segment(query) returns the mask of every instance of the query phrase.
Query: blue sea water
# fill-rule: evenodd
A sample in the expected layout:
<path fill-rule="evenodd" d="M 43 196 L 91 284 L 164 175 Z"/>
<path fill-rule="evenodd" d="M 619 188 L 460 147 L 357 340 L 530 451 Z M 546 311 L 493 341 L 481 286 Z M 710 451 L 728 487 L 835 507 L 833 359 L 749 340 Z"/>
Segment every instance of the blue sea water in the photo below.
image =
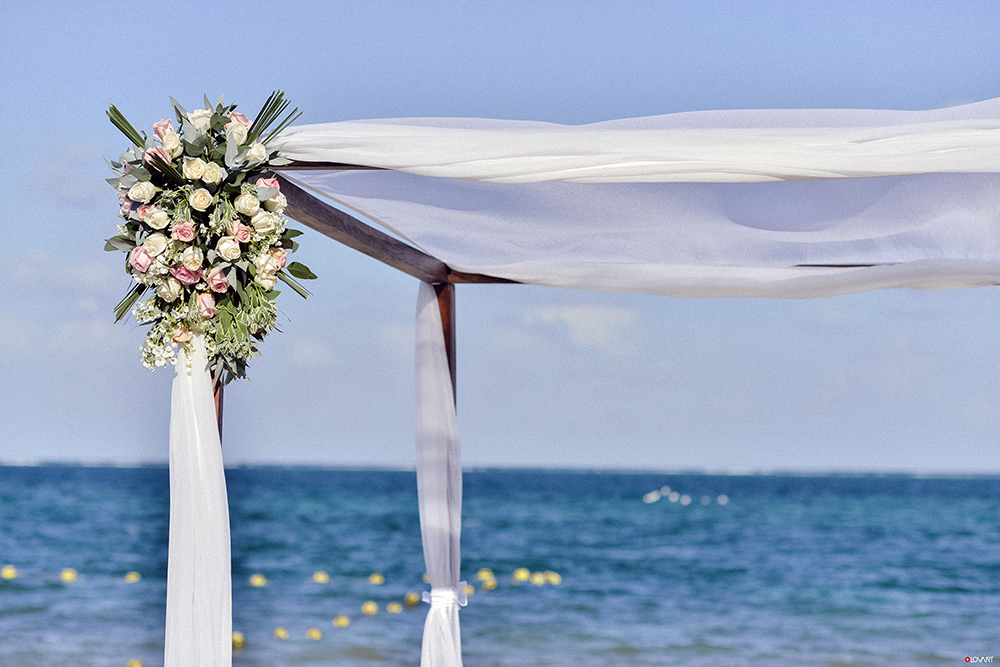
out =
<path fill-rule="evenodd" d="M 734 665 L 823 666 L 965 664 L 965 658 L 1000 654 L 1000 480 L 862 476 L 728 476 L 491 470 L 466 472 L 462 574 L 477 590 L 460 614 L 466 666 Z M 258 468 L 228 469 L 233 541 L 234 627 L 247 638 L 233 665 L 417 665 L 426 605 L 394 615 L 385 605 L 425 588 L 413 472 Z M 0 467 L 0 564 L 16 566 L 18 578 L 0 580 L 0 667 L 123 666 L 134 658 L 151 667 L 162 663 L 169 482 L 165 468 Z M 560 574 L 559 585 L 511 584 L 512 572 L 521 567 Z M 486 566 L 496 573 L 497 589 L 484 591 L 475 573 Z M 642 496 L 666 486 L 678 494 L 645 503 Z M 379 604 L 379 614 L 364 617 L 359 610 L 367 599 Z M 335 628 L 330 621 L 339 614 L 351 617 L 350 628 Z M 329 573 L 329 583 L 315 583 L 311 575 L 320 569 Z M 60 580 L 64 567 L 77 570 L 77 581 Z M 265 575 L 267 586 L 248 585 L 253 574 Z M 288 629 L 289 640 L 272 636 L 278 625 Z M 123 580 L 129 570 L 142 574 L 135 584 Z M 384 585 L 368 583 L 375 571 L 385 576 Z M 323 632 L 320 640 L 305 638 L 312 626 Z"/>

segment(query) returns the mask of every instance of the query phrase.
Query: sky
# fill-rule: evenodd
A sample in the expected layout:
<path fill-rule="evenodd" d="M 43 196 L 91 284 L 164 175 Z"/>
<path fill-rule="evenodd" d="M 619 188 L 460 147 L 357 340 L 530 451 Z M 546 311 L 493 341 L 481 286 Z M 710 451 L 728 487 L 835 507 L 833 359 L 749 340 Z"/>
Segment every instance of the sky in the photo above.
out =
<path fill-rule="evenodd" d="M 145 131 L 170 113 L 170 95 L 190 109 L 221 94 L 251 115 L 274 89 L 283 89 L 308 123 L 369 118 L 443 116 L 538 120 L 570 124 L 705 109 L 772 108 L 862 108 L 929 109 L 1000 96 L 1000 4 L 990 1 L 742 2 L 468 2 L 331 0 L 322 2 L 40 2 L 7 7 L 0 29 L 0 128 L 5 158 L 1 161 L 0 344 L 0 462 L 165 463 L 172 370 L 148 371 L 138 360 L 144 329 L 133 323 L 113 323 L 112 309 L 130 286 L 120 253 L 103 253 L 104 240 L 115 233 L 118 205 L 103 158 L 115 159 L 129 144 L 103 113 L 111 103 Z M 759 299 L 682 299 L 513 285 L 459 285 L 457 291 L 459 422 L 465 467 L 554 467 L 726 472 L 857 471 L 935 474 L 1000 474 L 1000 340 L 997 289 L 935 291 L 894 290 L 806 301 Z M 279 300 L 279 327 L 250 366 L 251 381 L 227 387 L 223 450 L 227 464 L 413 467 L 413 328 L 417 281 L 307 229 L 296 257 L 320 276 L 306 301 L 287 291 Z"/>

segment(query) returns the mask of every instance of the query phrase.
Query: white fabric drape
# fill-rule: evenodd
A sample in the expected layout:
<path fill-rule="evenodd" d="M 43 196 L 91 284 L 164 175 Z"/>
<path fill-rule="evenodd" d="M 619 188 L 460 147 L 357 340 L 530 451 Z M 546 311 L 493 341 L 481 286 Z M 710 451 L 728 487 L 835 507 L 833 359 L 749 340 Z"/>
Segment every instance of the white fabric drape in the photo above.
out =
<path fill-rule="evenodd" d="M 220 440 L 214 406 L 212 381 L 208 369 L 203 335 L 196 335 L 191 343 L 193 349 L 190 360 L 180 351 L 176 364 L 172 390 L 169 452 L 170 507 L 165 650 L 165 667 L 229 667 L 232 662 L 231 563 L 228 503 Z"/>
<path fill-rule="evenodd" d="M 698 182 L 737 182 L 864 177 L 953 172 L 995 172 L 1000 170 L 997 159 L 1000 142 L 1000 98 L 973 104 L 928 111 L 836 110 L 762 110 L 694 112 L 566 126 L 549 123 L 477 119 L 419 118 L 352 121 L 300 126 L 286 130 L 281 141 L 282 156 L 301 161 L 346 163 L 387 168 L 421 175 L 503 183 L 557 181 L 585 183 Z"/>
<path fill-rule="evenodd" d="M 418 498 L 424 558 L 432 590 L 424 599 L 431 604 L 424 627 L 421 667 L 462 667 L 458 608 L 465 605 L 465 582 L 459 582 L 462 491 L 462 471 L 454 396 L 442 325 L 442 320 L 434 288 L 423 281 L 418 292 L 416 322 L 416 433 Z"/>
<path fill-rule="evenodd" d="M 385 171 L 288 172 L 286 176 L 400 235 L 455 270 L 544 285 L 696 297 L 745 296 L 808 298 L 887 288 L 940 289 L 1000 285 L 1000 98 L 934 111 L 798 110 L 696 112 L 575 126 L 474 119 L 416 119 L 360 121 L 300 127 L 290 134 L 282 153 L 295 159 L 392 167 Z"/>

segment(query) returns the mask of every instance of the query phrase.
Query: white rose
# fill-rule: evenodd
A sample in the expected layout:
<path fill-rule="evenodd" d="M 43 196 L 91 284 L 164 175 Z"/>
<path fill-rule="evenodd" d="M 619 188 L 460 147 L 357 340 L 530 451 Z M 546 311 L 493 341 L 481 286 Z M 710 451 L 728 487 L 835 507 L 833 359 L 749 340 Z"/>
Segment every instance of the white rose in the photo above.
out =
<path fill-rule="evenodd" d="M 263 203 L 264 207 L 269 211 L 280 213 L 284 210 L 287 205 L 287 199 L 281 192 L 268 199 Z"/>
<path fill-rule="evenodd" d="M 169 302 L 173 302 L 182 294 L 183 288 L 181 283 L 173 277 L 169 277 L 157 287 L 156 294 L 165 301 Z"/>
<path fill-rule="evenodd" d="M 190 246 L 181 253 L 182 265 L 191 271 L 196 271 L 201 268 L 204 257 L 201 248 Z"/>
<path fill-rule="evenodd" d="M 270 291 L 275 287 L 277 280 L 276 276 L 273 274 L 268 274 L 258 273 L 253 281 L 265 289 Z"/>
<path fill-rule="evenodd" d="M 259 142 L 255 142 L 250 147 L 246 155 L 246 159 L 249 161 L 264 161 L 267 157 L 267 152 L 263 144 Z"/>
<path fill-rule="evenodd" d="M 191 207 L 198 211 L 205 211 L 212 203 L 212 196 L 210 192 L 204 188 L 200 188 L 194 191 L 193 191 L 189 198 L 189 203 Z"/>
<path fill-rule="evenodd" d="M 185 158 L 183 166 L 183 176 L 189 180 L 197 180 L 202 178 L 206 165 L 205 161 L 200 158 Z"/>
<path fill-rule="evenodd" d="M 142 245 L 149 255 L 153 257 L 160 255 L 167 247 L 169 240 L 165 235 L 157 232 L 152 234 L 146 238 Z"/>
<path fill-rule="evenodd" d="M 128 192 L 128 197 L 133 201 L 144 203 L 148 203 L 156 194 L 155 186 L 151 182 L 145 181 L 140 181 L 131 186 Z"/>
<path fill-rule="evenodd" d="M 146 224 L 157 230 L 165 228 L 170 221 L 170 218 L 167 212 L 160 209 L 155 209 L 146 216 Z"/>
<path fill-rule="evenodd" d="M 248 135 L 248 130 L 246 126 L 237 121 L 232 121 L 227 127 L 227 142 L 234 142 L 238 146 L 244 143 Z"/>
<path fill-rule="evenodd" d="M 206 183 L 213 184 L 219 183 L 227 177 L 227 171 L 214 162 L 210 162 L 205 166 L 201 176 L 201 180 Z"/>
<path fill-rule="evenodd" d="M 161 143 L 164 149 L 169 153 L 172 158 L 180 157 L 183 153 L 183 146 L 180 135 L 176 132 L 172 131 L 165 133 L 161 139 Z"/>
<path fill-rule="evenodd" d="M 231 236 L 223 236 L 218 240 L 216 247 L 217 253 L 224 259 L 228 261 L 236 260 L 241 254 L 239 243 Z"/>
<path fill-rule="evenodd" d="M 199 130 L 207 130 L 210 125 L 213 112 L 205 109 L 196 109 L 187 116 L 194 127 Z"/>
<path fill-rule="evenodd" d="M 258 233 L 265 234 L 271 231 L 275 228 L 274 219 L 272 215 L 263 210 L 260 210 L 251 217 L 251 224 Z"/>
<path fill-rule="evenodd" d="M 259 201 L 256 196 L 245 192 L 237 197 L 233 204 L 236 210 L 241 213 L 252 217 L 260 210 Z"/>

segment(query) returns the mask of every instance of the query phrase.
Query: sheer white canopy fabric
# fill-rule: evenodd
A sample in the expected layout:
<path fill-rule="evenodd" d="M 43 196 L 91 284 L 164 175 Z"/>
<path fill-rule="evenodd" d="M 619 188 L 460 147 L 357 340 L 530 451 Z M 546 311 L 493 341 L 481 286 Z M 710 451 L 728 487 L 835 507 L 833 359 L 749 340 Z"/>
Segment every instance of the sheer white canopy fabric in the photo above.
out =
<path fill-rule="evenodd" d="M 462 667 L 458 607 L 466 605 L 465 582 L 460 582 L 460 549 L 462 490 L 462 471 L 454 395 L 439 307 L 434 288 L 421 281 L 418 294 L 416 324 L 416 431 L 418 502 L 424 555 L 431 590 L 423 599 L 431 605 L 425 623 L 421 661 L 421 667 Z"/>
<path fill-rule="evenodd" d="M 231 566 L 229 513 L 220 439 L 214 405 L 212 380 L 207 365 L 204 337 L 200 334 L 193 337 L 190 361 L 181 350 L 176 363 L 172 391 L 169 449 L 170 507 L 166 611 L 165 667 L 230 667 L 232 660 Z"/>
<path fill-rule="evenodd" d="M 1000 284 L 1000 98 L 980 103 L 932 111 L 797 110 L 688 113 L 571 127 L 511 121 L 421 119 L 335 123 L 297 128 L 282 149 L 287 157 L 390 167 L 404 171 L 290 172 L 287 177 L 382 225 L 456 269 L 531 283 L 589 289 L 641 291 L 672 296 L 753 296 L 806 298 L 897 287 L 932 289 Z"/>

